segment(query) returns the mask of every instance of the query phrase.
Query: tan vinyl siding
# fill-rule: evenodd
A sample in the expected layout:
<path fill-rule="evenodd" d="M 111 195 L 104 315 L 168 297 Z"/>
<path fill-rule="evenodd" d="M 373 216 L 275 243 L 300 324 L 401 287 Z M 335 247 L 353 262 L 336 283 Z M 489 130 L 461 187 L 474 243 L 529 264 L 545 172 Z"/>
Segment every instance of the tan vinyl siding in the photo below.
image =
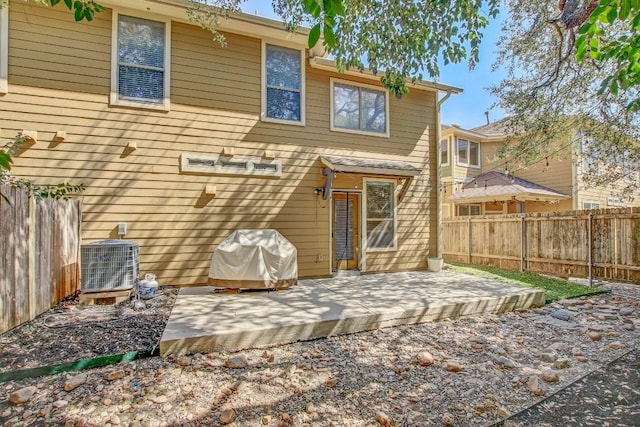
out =
<path fill-rule="evenodd" d="M 398 251 L 367 256 L 368 271 L 391 271 L 425 268 L 428 255 L 435 252 L 436 176 L 430 160 L 436 158 L 435 93 L 413 90 L 401 100 L 390 97 L 390 139 L 329 131 L 330 78 L 343 76 L 306 67 L 306 127 L 261 122 L 259 118 L 261 91 L 261 40 L 227 33 L 226 49 L 213 42 L 208 32 L 186 24 L 172 22 L 171 108 L 169 112 L 109 106 L 111 54 L 111 11 L 98 15 L 92 23 L 76 23 L 64 7 L 43 8 L 12 1 L 10 10 L 9 93 L 0 100 L 0 135 L 5 141 L 21 130 L 37 130 L 38 142 L 26 148 L 15 160 L 14 174 L 47 183 L 65 181 L 85 184 L 82 235 L 84 243 L 117 237 L 117 223 L 128 223 L 127 239 L 140 243 L 141 273 L 157 272 L 160 283 L 197 284 L 206 282 L 211 256 L 216 246 L 236 228 L 276 228 L 298 248 L 299 273 L 302 277 L 325 276 L 330 273 L 330 210 L 313 192 L 324 184 L 320 154 L 407 160 L 424 171 L 413 179 L 398 210 Z M 261 157 L 266 149 L 273 152 L 284 168 L 281 178 L 185 174 L 179 171 L 179 158 L 182 153 L 218 154 L 226 147 L 234 147 L 236 157 Z M 205 197 L 203 190 L 206 184 L 217 186 L 216 197 Z M 57 130 L 67 131 L 64 142 L 53 141 Z M 137 150 L 127 150 L 128 141 L 136 142 Z M 318 253 L 325 260 L 316 263 Z"/>

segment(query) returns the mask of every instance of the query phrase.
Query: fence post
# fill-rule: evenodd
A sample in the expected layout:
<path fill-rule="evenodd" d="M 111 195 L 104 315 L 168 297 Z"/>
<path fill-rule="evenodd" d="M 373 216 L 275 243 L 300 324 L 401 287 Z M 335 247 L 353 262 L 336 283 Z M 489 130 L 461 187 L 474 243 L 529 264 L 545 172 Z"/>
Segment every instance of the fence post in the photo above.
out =
<path fill-rule="evenodd" d="M 593 287 L 592 263 L 592 255 L 593 243 L 592 239 L 593 235 L 592 230 L 592 224 L 593 214 L 589 212 L 588 219 L 588 279 L 589 287 Z"/>
<path fill-rule="evenodd" d="M 38 249 L 36 241 L 36 236 L 38 229 L 36 225 L 37 213 L 37 202 L 35 201 L 35 197 L 28 197 L 28 229 L 27 234 L 28 248 L 27 273 L 28 277 L 27 280 L 29 292 L 29 319 L 34 319 L 38 314 L 38 301 L 39 293 L 36 285 L 37 281 L 35 275 Z"/>
<path fill-rule="evenodd" d="M 521 230 L 520 237 L 521 241 L 520 250 L 520 256 L 521 260 L 520 264 L 520 271 L 523 272 L 525 271 L 525 215 L 521 213 L 521 222 L 520 226 Z"/>
<path fill-rule="evenodd" d="M 471 216 L 469 216 L 468 219 L 468 264 L 471 264 L 472 254 L 472 239 L 471 220 Z"/>

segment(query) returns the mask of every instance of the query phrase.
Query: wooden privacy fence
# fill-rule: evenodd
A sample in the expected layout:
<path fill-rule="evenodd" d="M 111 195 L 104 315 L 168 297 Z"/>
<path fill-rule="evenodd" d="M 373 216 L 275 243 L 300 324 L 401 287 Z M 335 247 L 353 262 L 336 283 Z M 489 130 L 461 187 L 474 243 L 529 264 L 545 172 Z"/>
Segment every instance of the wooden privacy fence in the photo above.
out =
<path fill-rule="evenodd" d="M 28 197 L 26 190 L 18 189 L 2 184 L 0 190 L 9 200 L 9 204 L 4 200 L 0 201 L 0 333 L 33 319 L 79 289 L 80 277 L 79 265 L 80 247 L 81 200 L 45 200 L 36 202 Z"/>
<path fill-rule="evenodd" d="M 640 281 L 640 208 L 627 208 L 584 211 L 498 215 L 459 218 L 443 221 L 443 254 L 446 261 L 493 266 L 514 270 L 541 272 L 563 277 L 596 277 L 616 280 Z"/>

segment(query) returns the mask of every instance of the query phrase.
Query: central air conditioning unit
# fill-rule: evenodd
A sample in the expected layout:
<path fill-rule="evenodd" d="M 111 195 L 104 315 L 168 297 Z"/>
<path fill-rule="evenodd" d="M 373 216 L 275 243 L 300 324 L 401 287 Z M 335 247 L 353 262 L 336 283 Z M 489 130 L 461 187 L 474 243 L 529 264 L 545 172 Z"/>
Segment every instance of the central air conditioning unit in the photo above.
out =
<path fill-rule="evenodd" d="M 81 245 L 81 293 L 134 289 L 138 285 L 139 269 L 139 247 L 137 243 L 123 240 L 105 240 L 88 244 Z"/>

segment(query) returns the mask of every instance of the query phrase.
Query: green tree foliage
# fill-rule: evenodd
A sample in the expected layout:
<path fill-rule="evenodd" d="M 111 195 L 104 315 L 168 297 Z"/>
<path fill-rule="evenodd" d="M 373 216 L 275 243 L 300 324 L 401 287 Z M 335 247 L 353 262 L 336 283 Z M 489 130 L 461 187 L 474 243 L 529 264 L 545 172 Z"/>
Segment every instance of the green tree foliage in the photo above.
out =
<path fill-rule="evenodd" d="M 335 60 L 339 71 L 369 68 L 376 73 L 380 71 L 382 84 L 395 94 L 400 95 L 407 93 L 406 81 L 422 79 L 424 71 L 431 79 L 439 76 L 439 59 L 446 64 L 467 61 L 471 68 L 479 61 L 479 50 L 483 29 L 489 24 L 489 18 L 497 16 L 499 0 L 442 0 L 436 1 L 390 0 L 272 0 L 273 9 L 286 23 L 289 29 L 294 29 L 301 24 L 310 26 L 309 45 L 313 46 L 322 39 L 325 47 Z M 217 31 L 220 17 L 237 11 L 244 0 L 190 0 L 193 6 L 190 13 L 191 20 L 214 32 L 218 40 L 223 39 Z"/>
<path fill-rule="evenodd" d="M 95 14 L 107 10 L 101 5 L 93 0 L 26 0 L 32 3 L 47 6 L 55 6 L 59 4 L 66 6 L 69 10 L 73 12 L 75 21 L 81 21 L 83 20 L 92 21 Z M 0 8 L 8 6 L 8 0 L 0 0 Z"/>
<path fill-rule="evenodd" d="M 519 161 L 509 164 L 510 170 L 525 167 L 543 167 L 545 158 L 553 156 L 570 147 L 589 161 L 589 167 L 584 168 L 584 182 L 577 184 L 583 186 L 604 185 L 616 182 L 616 190 L 623 198 L 638 186 L 637 172 L 640 165 L 640 119 L 636 111 L 628 108 L 638 96 L 638 86 L 628 85 L 612 90 L 602 90 L 603 84 L 611 76 L 618 75 L 621 63 L 615 58 L 601 58 L 602 48 L 597 52 L 575 58 L 582 46 L 580 40 L 594 14 L 600 15 L 600 9 L 591 2 L 572 1 L 542 0 L 533 2 L 526 0 L 512 0 L 509 4 L 509 17 L 503 26 L 496 67 L 507 71 L 507 78 L 489 89 L 499 100 L 497 104 L 506 111 L 509 117 L 504 123 L 505 131 L 513 136 L 513 143 L 501 153 Z M 637 31 L 629 33 L 623 21 L 618 20 L 596 31 L 597 37 L 588 42 L 590 53 L 598 40 L 614 40 L 627 34 L 629 40 L 637 36 Z"/>
<path fill-rule="evenodd" d="M 626 107 L 631 110 L 636 111 L 640 110 L 640 96 L 638 92 L 640 85 L 640 0 L 600 0 L 589 18 L 579 29 L 579 36 L 576 41 L 576 49 L 575 54 L 578 62 L 584 61 L 590 57 L 603 64 L 611 64 L 611 73 L 607 75 L 601 83 L 600 92 L 610 91 L 616 97 L 620 91 L 635 91 L 635 98 L 631 97 Z"/>

